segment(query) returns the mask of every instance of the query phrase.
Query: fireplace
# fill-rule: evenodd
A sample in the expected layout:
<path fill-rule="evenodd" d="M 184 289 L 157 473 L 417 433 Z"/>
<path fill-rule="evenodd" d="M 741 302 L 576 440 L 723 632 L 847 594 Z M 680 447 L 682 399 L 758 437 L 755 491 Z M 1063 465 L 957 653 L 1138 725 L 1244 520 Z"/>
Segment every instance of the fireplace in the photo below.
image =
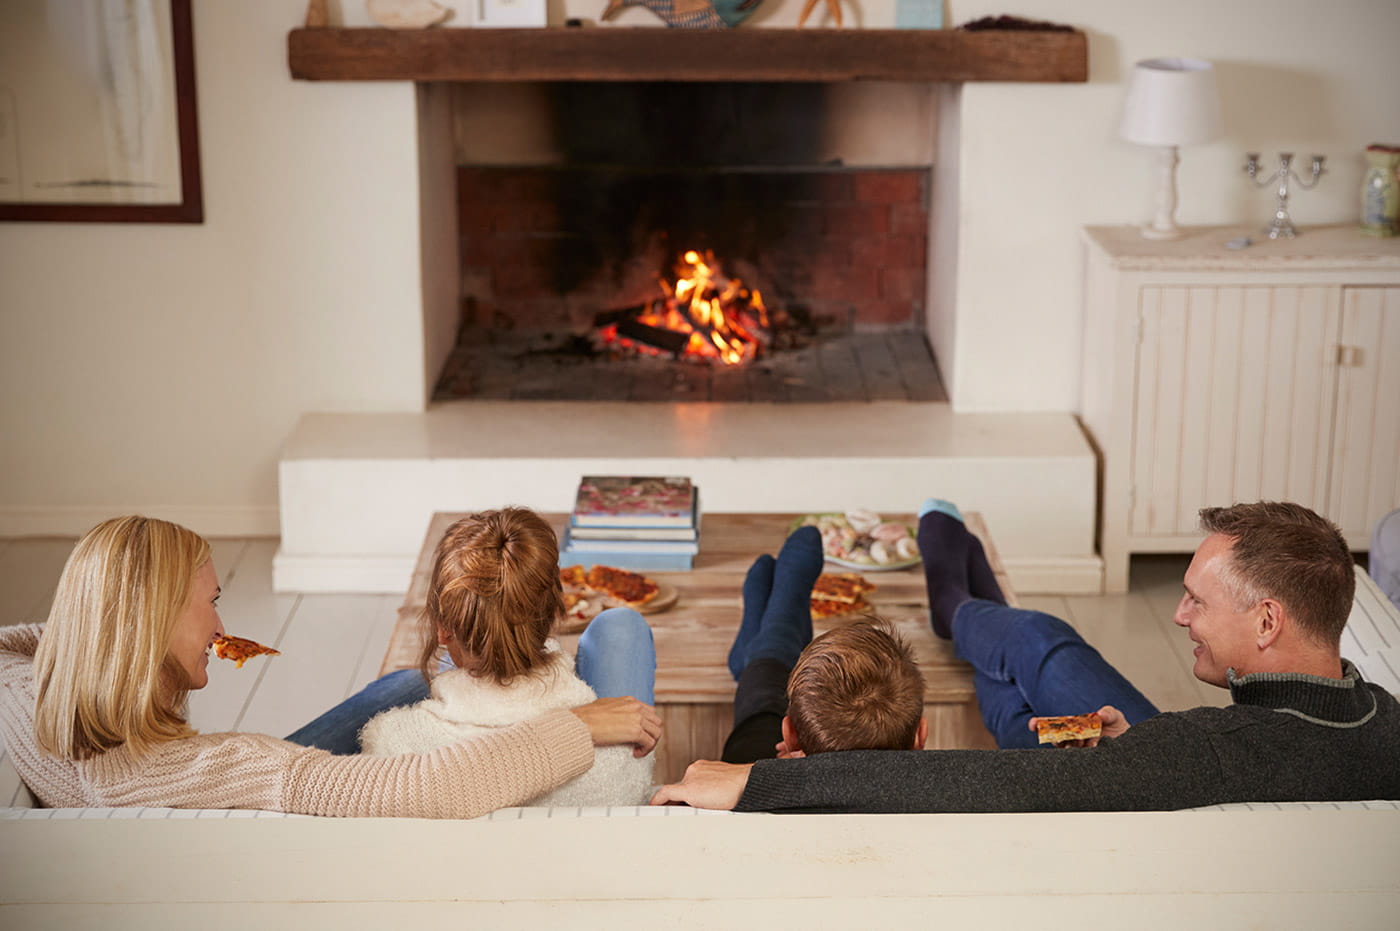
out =
<path fill-rule="evenodd" d="M 461 312 L 456 343 L 436 383 L 433 399 L 789 401 L 946 399 L 924 334 L 932 173 L 914 149 L 887 142 L 903 130 L 868 122 L 874 92 L 854 95 L 848 88 L 787 84 L 566 84 L 529 86 L 524 95 L 535 115 L 526 144 L 504 154 L 488 132 L 508 105 L 518 125 L 523 89 L 457 92 L 454 105 Z M 705 352 L 716 335 L 708 324 L 695 325 L 700 334 L 672 331 L 651 311 L 675 297 L 687 253 L 705 258 L 716 282 L 738 285 L 745 297 L 732 323 L 751 338 L 730 352 Z M 882 136 L 852 165 L 837 140 L 845 133 Z M 908 93 L 884 88 L 891 95 L 906 109 Z"/>

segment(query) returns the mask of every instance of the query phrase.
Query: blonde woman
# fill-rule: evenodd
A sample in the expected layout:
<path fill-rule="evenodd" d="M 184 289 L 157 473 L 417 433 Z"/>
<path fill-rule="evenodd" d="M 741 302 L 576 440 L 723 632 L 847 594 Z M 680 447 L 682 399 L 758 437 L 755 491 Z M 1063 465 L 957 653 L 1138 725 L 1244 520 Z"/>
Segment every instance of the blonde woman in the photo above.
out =
<path fill-rule="evenodd" d="M 414 706 L 391 709 L 371 720 L 360 735 L 365 753 L 377 755 L 423 752 L 466 739 L 483 739 L 521 721 L 594 700 L 596 694 L 633 694 L 649 700 L 654 687 L 655 655 L 649 627 L 638 613 L 626 608 L 610 609 L 594 619 L 579 640 L 579 676 L 573 660 L 549 634 L 563 612 L 556 536 L 548 523 L 529 509 L 509 508 L 469 515 L 450 526 L 436 548 L 426 604 L 427 632 L 421 662 L 424 677 L 436 668 L 443 648 L 454 665 L 431 680 L 432 697 Z M 592 769 L 563 786 L 530 802 L 542 806 L 643 805 L 651 796 L 652 756 L 638 757 L 625 746 L 599 749 Z"/>
<path fill-rule="evenodd" d="M 660 726 L 652 709 L 633 699 L 610 699 L 550 714 L 471 743 L 444 747 L 430 754 L 374 758 L 342 755 L 265 735 L 233 733 L 197 734 L 185 715 L 186 696 L 207 684 L 208 649 L 223 629 L 217 610 L 219 584 L 207 542 L 186 528 L 142 516 L 105 521 L 80 540 L 65 566 L 47 624 L 0 628 L 0 733 L 21 777 L 48 807 L 147 806 L 186 808 L 250 808 L 332 816 L 469 818 L 532 798 L 572 779 L 592 766 L 595 745 L 629 744 L 650 751 Z M 410 692 L 402 675 L 386 685 L 384 679 L 319 720 L 318 734 L 342 742 L 370 716 Z"/>

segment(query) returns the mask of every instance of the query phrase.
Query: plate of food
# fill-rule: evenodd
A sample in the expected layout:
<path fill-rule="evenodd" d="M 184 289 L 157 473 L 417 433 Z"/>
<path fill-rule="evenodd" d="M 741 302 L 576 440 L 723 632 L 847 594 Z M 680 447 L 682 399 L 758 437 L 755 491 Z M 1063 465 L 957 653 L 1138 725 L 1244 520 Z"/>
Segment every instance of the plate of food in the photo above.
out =
<path fill-rule="evenodd" d="M 888 571 L 908 568 L 918 564 L 920 560 L 914 529 L 907 524 L 885 520 L 873 511 L 859 509 L 843 512 L 831 512 L 805 515 L 794 522 L 790 530 L 806 525 L 816 526 L 820 530 L 826 560 L 838 566 L 865 571 Z"/>
<path fill-rule="evenodd" d="M 586 570 L 581 564 L 559 569 L 564 596 L 565 616 L 555 627 L 556 633 L 569 634 L 582 632 L 596 615 L 607 608 L 624 606 L 631 607 L 643 614 L 655 614 L 673 607 L 678 599 L 678 590 L 673 586 L 653 580 L 639 573 L 603 565 L 595 565 Z"/>

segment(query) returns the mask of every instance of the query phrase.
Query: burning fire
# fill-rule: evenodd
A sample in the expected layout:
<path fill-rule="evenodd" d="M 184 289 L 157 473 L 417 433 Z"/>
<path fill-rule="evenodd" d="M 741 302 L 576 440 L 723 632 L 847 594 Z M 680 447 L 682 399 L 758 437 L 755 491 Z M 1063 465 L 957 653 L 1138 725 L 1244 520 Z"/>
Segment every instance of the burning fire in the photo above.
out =
<path fill-rule="evenodd" d="M 723 276 L 712 253 L 687 250 L 676 267 L 677 280 L 673 284 L 660 280 L 665 296 L 644 304 L 630 319 L 609 324 L 601 331 L 602 341 L 644 351 L 659 352 L 668 350 L 679 356 L 715 360 L 727 365 L 742 364 L 757 355 L 769 340 L 770 322 L 759 291 L 747 288 L 740 279 Z"/>

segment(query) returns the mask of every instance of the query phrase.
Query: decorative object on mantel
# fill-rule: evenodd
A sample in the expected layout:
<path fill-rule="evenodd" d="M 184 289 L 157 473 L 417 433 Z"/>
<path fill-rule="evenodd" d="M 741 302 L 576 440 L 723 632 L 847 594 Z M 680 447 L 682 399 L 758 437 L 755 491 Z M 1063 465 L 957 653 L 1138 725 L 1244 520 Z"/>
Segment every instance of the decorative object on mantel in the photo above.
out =
<path fill-rule="evenodd" d="M 607 20 L 626 8 L 634 6 L 642 6 L 656 14 L 668 27 L 688 29 L 722 29 L 739 25 L 757 9 L 762 0 L 610 0 L 600 19 Z"/>
<path fill-rule="evenodd" d="M 963 24 L 957 28 L 966 31 L 1033 31 L 1056 32 L 1075 32 L 1074 27 L 1068 25 L 1007 15 L 981 17 Z"/>
<path fill-rule="evenodd" d="M 1142 237 L 1153 239 L 1174 239 L 1182 235 L 1173 218 L 1177 203 L 1176 171 L 1178 146 L 1209 142 L 1223 134 L 1219 97 L 1213 65 L 1203 60 L 1182 58 L 1159 58 L 1140 61 L 1134 67 L 1120 126 L 1120 136 L 1132 142 L 1159 147 L 1156 211 L 1151 224 L 1140 229 Z"/>
<path fill-rule="evenodd" d="M 1367 169 L 1363 177 L 1361 231 L 1367 235 L 1387 237 L 1400 234 L 1400 146 L 1373 144 L 1366 148 Z"/>
<path fill-rule="evenodd" d="M 1277 201 L 1274 217 L 1266 232 L 1270 239 L 1293 238 L 1298 234 L 1288 214 L 1288 199 L 1290 192 L 1290 182 L 1295 181 L 1306 191 L 1314 188 L 1325 171 L 1325 155 L 1311 155 L 1311 179 L 1305 182 L 1292 168 L 1293 153 L 1280 153 L 1280 167 L 1262 181 L 1258 176 L 1260 170 L 1258 153 L 1248 153 L 1244 170 L 1259 188 L 1265 187 L 1277 181 L 1276 195 Z"/>
<path fill-rule="evenodd" d="M 843 25 L 843 16 L 840 5 L 840 0 L 825 0 L 828 12 L 836 27 L 840 29 Z M 811 13 L 816 7 L 818 0 L 807 0 L 797 22 L 797 28 L 802 28 Z"/>
<path fill-rule="evenodd" d="M 371 18 L 380 25 L 392 29 L 423 29 L 440 23 L 452 15 L 452 10 L 430 0 L 367 0 L 366 7 Z"/>
<path fill-rule="evenodd" d="M 943 0 L 896 0 L 895 29 L 913 29 L 936 30 L 943 28 Z"/>

